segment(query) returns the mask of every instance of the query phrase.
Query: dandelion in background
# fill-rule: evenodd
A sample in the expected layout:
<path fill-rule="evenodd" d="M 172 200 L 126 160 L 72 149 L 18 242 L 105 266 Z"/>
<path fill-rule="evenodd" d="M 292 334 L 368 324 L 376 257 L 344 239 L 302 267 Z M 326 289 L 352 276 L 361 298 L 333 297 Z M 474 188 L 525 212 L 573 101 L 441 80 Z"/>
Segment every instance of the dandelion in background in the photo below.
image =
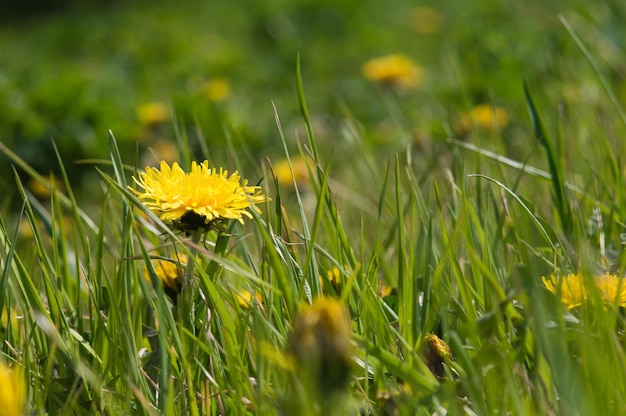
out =
<path fill-rule="evenodd" d="M 332 287 L 334 291 L 334 293 L 339 294 L 341 290 L 341 273 L 338 267 L 333 267 L 333 269 L 326 271 L 326 276 L 327 280 Z M 324 294 L 328 294 L 328 290 L 325 286 L 324 280 L 322 276 L 319 277 L 320 284 L 322 288 Z"/>
<path fill-rule="evenodd" d="M 410 11 L 410 25 L 413 30 L 420 34 L 433 34 L 438 32 L 441 30 L 442 22 L 442 18 L 440 13 L 437 9 L 429 7 L 416 7 Z"/>
<path fill-rule="evenodd" d="M 0 362 L 0 414 L 7 416 L 21 416 L 23 413 L 26 393 L 24 381 L 21 372 L 10 368 Z"/>
<path fill-rule="evenodd" d="M 231 219 L 244 223 L 244 217 L 253 218 L 250 210 L 262 213 L 256 205 L 266 201 L 266 196 L 261 194 L 261 186 L 247 186 L 247 180 L 242 180 L 237 171 L 229 176 L 227 170 L 210 168 L 207 160 L 199 164 L 192 162 L 191 171 L 186 174 L 175 161 L 171 168 L 166 162 L 162 161 L 159 169 L 147 166 L 145 172 L 140 173 L 138 178 L 132 177 L 141 190 L 130 188 L 146 206 L 156 214 L 160 219 L 174 228 L 184 232 L 188 235 L 197 231 L 223 230 L 223 226 Z"/>
<path fill-rule="evenodd" d="M 287 159 L 282 160 L 272 165 L 272 170 L 279 185 L 290 188 L 294 188 L 294 179 L 298 187 L 304 186 L 308 185 L 309 177 L 308 161 L 311 159 L 303 157 L 297 156 L 290 159 L 291 163 L 291 169 Z"/>
<path fill-rule="evenodd" d="M 561 300 L 568 310 L 580 306 L 589 299 L 589 292 L 582 274 L 578 273 L 559 278 L 552 276 L 550 278 L 542 277 L 543 284 L 548 290 L 556 294 L 560 294 Z M 616 304 L 621 307 L 626 307 L 626 283 L 616 275 L 605 273 L 605 274 L 593 277 L 593 281 L 604 304 L 611 305 Z"/>
<path fill-rule="evenodd" d="M 140 125 L 149 127 L 157 124 L 167 122 L 170 118 L 170 114 L 168 106 L 162 102 L 149 102 L 141 105 L 137 110 L 137 117 Z"/>
<path fill-rule="evenodd" d="M 243 309 L 247 309 L 254 304 L 254 298 L 259 305 L 263 304 L 263 299 L 261 295 L 257 292 L 252 293 L 247 290 L 242 290 L 236 293 L 236 298 L 237 302 Z"/>
<path fill-rule="evenodd" d="M 288 351 L 294 362 L 295 372 L 300 390 L 289 399 L 298 403 L 290 403 L 294 407 L 294 414 L 307 414 L 300 406 L 318 406 L 321 412 L 334 408 L 337 404 L 337 399 L 343 396 L 351 376 L 353 348 L 350 335 L 350 322 L 346 311 L 343 306 L 338 300 L 328 297 L 320 297 L 299 313 L 294 322 L 292 331 L 288 339 Z"/>
<path fill-rule="evenodd" d="M 469 111 L 459 116 L 456 121 L 456 130 L 458 134 L 463 136 L 468 134 L 473 130 L 477 128 L 489 132 L 494 132 L 505 128 L 509 122 L 509 114 L 503 109 L 486 104 L 482 104 L 476 106 Z"/>
<path fill-rule="evenodd" d="M 175 302 L 182 289 L 182 285 L 185 265 L 186 267 L 188 260 L 187 256 L 183 254 L 177 255 L 177 260 L 167 260 L 161 259 L 152 261 L 152 265 L 157 277 L 162 283 L 165 293 Z M 144 271 L 144 276 L 148 281 L 152 282 L 149 269 L 147 267 Z"/>
<path fill-rule="evenodd" d="M 227 79 L 222 77 L 212 79 L 205 83 L 202 89 L 203 94 L 210 100 L 215 102 L 224 100 L 226 98 L 230 95 L 230 85 Z"/>
<path fill-rule="evenodd" d="M 423 359 L 426 364 L 432 373 L 440 380 L 445 379 L 445 373 L 443 365 L 447 360 L 452 360 L 452 354 L 449 345 L 435 334 L 433 333 L 429 333 L 424 337 L 423 355 Z"/>
<path fill-rule="evenodd" d="M 423 80 L 423 72 L 421 68 L 405 55 L 398 54 L 389 55 L 369 60 L 363 65 L 362 72 L 366 79 L 384 85 L 388 85 L 402 89 L 412 89 L 420 86 Z"/>

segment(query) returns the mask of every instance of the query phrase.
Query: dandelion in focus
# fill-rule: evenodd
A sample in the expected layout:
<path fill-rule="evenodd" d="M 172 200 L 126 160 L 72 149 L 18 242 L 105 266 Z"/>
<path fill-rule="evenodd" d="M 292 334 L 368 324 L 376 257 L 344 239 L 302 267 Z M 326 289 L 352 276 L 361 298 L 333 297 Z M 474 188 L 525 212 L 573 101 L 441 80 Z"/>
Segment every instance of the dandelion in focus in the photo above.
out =
<path fill-rule="evenodd" d="M 562 303 L 570 310 L 585 303 L 589 298 L 589 291 L 586 285 L 584 277 L 580 272 L 576 274 L 572 274 L 559 278 L 552 276 L 550 278 L 542 277 L 543 284 L 548 290 L 556 294 L 560 294 Z M 593 281 L 603 303 L 607 305 L 612 305 L 616 304 L 621 307 L 626 307 L 626 282 L 621 278 L 613 274 L 605 273 L 605 274 L 593 277 Z"/>
<path fill-rule="evenodd" d="M 402 89 L 410 89 L 418 87 L 423 82 L 423 72 L 421 68 L 405 55 L 398 54 L 389 55 L 369 60 L 363 65 L 362 72 L 366 79 L 384 85 L 388 85 Z"/>
<path fill-rule="evenodd" d="M 162 161 L 159 169 L 150 167 L 133 179 L 140 189 L 129 188 L 136 194 L 140 200 L 162 220 L 174 228 L 189 234 L 196 231 L 223 230 L 223 226 L 231 219 L 244 223 L 244 217 L 253 218 L 250 210 L 261 213 L 256 204 L 266 201 L 266 196 L 261 194 L 261 187 L 247 185 L 247 180 L 242 180 L 237 171 L 230 175 L 224 169 L 209 168 L 207 160 L 200 164 L 193 162 L 189 173 L 184 172 L 175 161 L 171 168 L 166 162 Z"/>
<path fill-rule="evenodd" d="M 463 136 L 468 134 L 476 128 L 484 130 L 488 132 L 494 132 L 503 129 L 508 125 L 509 119 L 508 113 L 503 109 L 486 104 L 482 104 L 477 106 L 476 106 L 470 111 L 459 116 L 456 121 L 456 130 L 458 134 Z"/>
<path fill-rule="evenodd" d="M 23 378 L 22 373 L 14 368 L 12 369 L 1 363 L 0 364 L 0 413 L 5 416 L 19 416 L 23 414 L 26 393 L 25 388 L 25 384 Z"/>

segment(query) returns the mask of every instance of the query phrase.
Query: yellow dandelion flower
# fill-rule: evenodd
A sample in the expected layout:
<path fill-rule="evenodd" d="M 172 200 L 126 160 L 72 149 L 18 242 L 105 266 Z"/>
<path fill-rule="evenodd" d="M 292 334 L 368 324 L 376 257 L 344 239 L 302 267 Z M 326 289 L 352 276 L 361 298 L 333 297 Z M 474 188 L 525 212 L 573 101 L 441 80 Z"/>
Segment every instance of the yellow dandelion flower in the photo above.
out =
<path fill-rule="evenodd" d="M 184 267 L 188 261 L 188 257 L 183 254 L 179 254 L 176 260 L 167 260 L 161 259 L 152 261 L 153 268 L 157 276 L 161 282 L 166 293 L 173 299 L 181 292 L 184 273 Z M 144 271 L 144 277 L 151 282 L 150 272 L 147 267 Z"/>
<path fill-rule="evenodd" d="M 626 307 L 626 281 L 614 275 L 606 273 L 595 277 L 595 284 L 604 303 L 610 305 L 616 304 L 621 307 Z"/>
<path fill-rule="evenodd" d="M 8 330 L 10 326 L 12 331 L 17 331 L 20 327 L 20 321 L 21 317 L 16 310 L 12 309 L 8 312 L 5 308 L 0 315 L 0 330 L 5 329 L 3 330 Z"/>
<path fill-rule="evenodd" d="M 137 110 L 137 116 L 139 123 L 143 126 L 150 126 L 161 123 L 166 122 L 170 119 L 170 114 L 168 106 L 164 103 L 160 102 L 152 102 L 150 103 L 146 103 L 140 106 Z"/>
<path fill-rule="evenodd" d="M 202 91 L 210 100 L 215 102 L 220 101 L 228 97 L 230 93 L 230 85 L 227 79 L 221 77 L 212 79 L 207 82 L 202 89 Z"/>
<path fill-rule="evenodd" d="M 308 184 L 309 178 L 309 168 L 308 166 L 309 158 L 297 156 L 292 158 L 291 159 L 291 169 L 287 160 L 287 159 L 282 160 L 272 165 L 272 170 L 279 184 L 286 187 L 293 188 L 294 185 L 293 178 L 299 187 Z"/>
<path fill-rule="evenodd" d="M 417 7 L 410 11 L 410 25 L 417 33 L 424 34 L 432 34 L 440 31 L 442 24 L 442 18 L 440 13 L 437 9 L 429 7 Z"/>
<path fill-rule="evenodd" d="M 571 274 L 561 278 L 556 278 L 554 275 L 549 278 L 542 277 L 543 285 L 550 291 L 560 295 L 563 303 L 569 310 L 581 305 L 587 301 L 589 297 L 589 292 L 585 284 L 585 281 L 581 272 L 576 274 Z M 626 307 L 626 282 L 617 276 L 608 273 L 598 276 L 594 276 L 593 281 L 604 304 L 611 305 L 617 303 L 617 306 Z"/>
<path fill-rule="evenodd" d="M 179 150 L 177 144 L 170 140 L 156 140 L 150 147 L 153 159 L 166 161 L 166 162 L 171 163 L 179 159 L 180 155 Z"/>
<path fill-rule="evenodd" d="M 333 288 L 336 293 L 340 293 L 341 283 L 341 275 L 340 271 L 337 267 L 333 267 L 333 269 L 326 272 L 326 276 L 328 281 Z M 322 288 L 325 295 L 327 291 L 324 285 L 324 280 L 321 275 L 319 279 Z"/>
<path fill-rule="evenodd" d="M 23 414 L 26 392 L 23 377 L 21 372 L 14 369 L 11 369 L 0 362 L 0 407 L 2 415 L 9 416 L 19 416 Z"/>
<path fill-rule="evenodd" d="M 350 376 L 352 364 L 352 345 L 350 337 L 350 323 L 346 312 L 342 304 L 337 300 L 327 297 L 321 297 L 316 300 L 296 317 L 288 343 L 290 352 L 294 358 L 299 375 L 304 387 L 322 393 L 336 392 L 346 386 Z"/>
<path fill-rule="evenodd" d="M 184 231 L 219 229 L 222 222 L 232 219 L 244 224 L 244 217 L 253 218 L 249 208 L 260 214 L 260 209 L 255 205 L 266 201 L 266 196 L 261 194 L 261 186 L 247 186 L 247 180 L 242 180 L 236 171 L 228 177 L 228 170 L 209 168 L 207 160 L 200 164 L 193 162 L 189 173 L 184 172 L 176 162 L 170 167 L 166 162 L 162 161 L 159 168 L 147 167 L 145 172 L 139 174 L 139 178 L 132 177 L 141 190 L 130 188 L 147 207 L 158 215 L 160 219 L 178 229 Z"/>
<path fill-rule="evenodd" d="M 503 109 L 486 104 L 482 104 L 477 106 L 476 106 L 470 111 L 459 116 L 456 122 L 456 129 L 458 134 L 465 135 L 472 131 L 475 127 L 490 132 L 494 132 L 507 126 L 509 121 L 509 114 Z"/>
<path fill-rule="evenodd" d="M 424 337 L 423 356 L 423 360 L 431 371 L 438 379 L 442 379 L 445 377 L 445 373 L 443 365 L 446 360 L 452 360 L 452 354 L 449 345 L 435 334 L 433 333 L 429 333 Z"/>
<path fill-rule="evenodd" d="M 390 85 L 405 89 L 415 88 L 419 86 L 423 79 L 423 73 L 422 69 L 406 56 L 401 54 L 393 54 L 369 60 L 364 65 L 362 69 L 364 77 L 370 81 L 386 85 Z"/>
<path fill-rule="evenodd" d="M 242 290 L 236 294 L 236 299 L 238 303 L 241 307 L 245 309 L 249 308 L 252 304 L 254 298 L 258 304 L 263 304 L 263 299 L 261 295 L 256 291 L 254 294 L 247 290 Z"/>
<path fill-rule="evenodd" d="M 389 296 L 394 295 L 397 290 L 392 286 L 388 284 L 381 280 L 380 280 L 377 287 L 378 293 L 381 298 L 384 298 Z"/>
<path fill-rule="evenodd" d="M 62 192 L 65 190 L 63 182 L 51 174 L 43 178 L 48 183 L 42 183 L 35 179 L 31 177 L 28 181 L 27 186 L 30 191 L 37 197 L 41 199 L 46 199 L 50 197 L 52 188 Z"/>

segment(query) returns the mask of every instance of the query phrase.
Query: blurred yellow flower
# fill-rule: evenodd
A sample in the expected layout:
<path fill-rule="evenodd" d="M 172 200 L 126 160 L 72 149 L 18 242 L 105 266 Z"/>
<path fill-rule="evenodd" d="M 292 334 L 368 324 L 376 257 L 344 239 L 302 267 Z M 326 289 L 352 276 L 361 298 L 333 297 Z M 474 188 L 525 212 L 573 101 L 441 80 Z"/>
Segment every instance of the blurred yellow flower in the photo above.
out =
<path fill-rule="evenodd" d="M 490 132 L 497 131 L 506 127 L 509 121 L 509 114 L 503 109 L 486 104 L 482 104 L 477 106 L 476 106 L 470 111 L 459 116 L 456 121 L 456 129 L 458 134 L 465 135 L 471 132 L 475 127 Z"/>
<path fill-rule="evenodd" d="M 290 159 L 291 161 L 291 169 L 287 159 L 282 160 L 272 165 L 272 170 L 279 184 L 286 187 L 293 188 L 294 186 L 294 179 L 298 186 L 308 185 L 309 177 L 309 169 L 308 164 L 311 160 L 305 157 L 297 156 Z"/>
<path fill-rule="evenodd" d="M 11 330 L 16 331 L 20 329 L 19 314 L 15 310 L 11 309 L 9 313 L 5 308 L 0 315 L 0 328 L 3 328 L 7 330 L 11 327 Z"/>
<path fill-rule="evenodd" d="M 387 284 L 382 281 L 379 281 L 378 288 L 378 293 L 381 298 L 384 298 L 393 294 L 394 294 L 395 288 L 390 285 Z"/>
<path fill-rule="evenodd" d="M 262 195 L 260 186 L 247 186 L 247 180 L 242 180 L 237 171 L 230 175 L 224 169 L 209 168 L 207 160 L 200 164 L 193 162 L 189 173 L 184 172 L 176 162 L 171 167 L 163 160 L 159 169 L 150 167 L 133 179 L 141 190 L 130 188 L 146 206 L 158 215 L 160 219 L 177 229 L 188 233 L 197 230 L 219 229 L 223 222 L 234 219 L 244 224 L 244 217 L 253 218 L 248 209 L 261 213 L 256 204 L 266 201 L 266 196 Z"/>
<path fill-rule="evenodd" d="M 326 272 L 326 276 L 328 281 L 333 288 L 336 293 L 340 293 L 341 285 L 341 274 L 339 268 L 333 266 L 333 269 Z M 327 291 L 324 283 L 324 279 L 320 275 L 320 283 L 323 291 L 326 295 Z"/>
<path fill-rule="evenodd" d="M 410 25 L 417 33 L 424 34 L 432 34 L 440 31 L 442 24 L 442 20 L 440 12 L 437 9 L 429 7 L 417 7 L 410 11 Z"/>
<path fill-rule="evenodd" d="M 423 77 L 423 72 L 421 68 L 405 55 L 398 54 L 389 55 L 369 60 L 364 65 L 362 69 L 364 77 L 373 82 L 385 85 L 390 85 L 404 89 L 408 89 L 417 87 L 422 83 Z"/>
<path fill-rule="evenodd" d="M 210 100 L 215 102 L 220 101 L 228 97 L 230 93 L 230 85 L 227 79 L 222 77 L 218 77 L 210 80 L 203 86 L 202 91 Z"/>
<path fill-rule="evenodd" d="M 28 181 L 27 186 L 30 191 L 37 197 L 41 199 L 45 199 L 50 197 L 51 193 L 51 189 L 52 185 L 56 190 L 63 192 L 65 188 L 64 187 L 64 183 L 58 179 L 51 174 L 43 177 L 49 183 L 43 184 L 34 178 L 31 177 Z"/>
<path fill-rule="evenodd" d="M 303 386 L 311 391 L 321 393 L 322 398 L 326 393 L 336 392 L 346 386 L 351 373 L 353 348 L 350 336 L 350 322 L 346 311 L 343 306 L 338 300 L 328 297 L 322 297 L 317 299 L 297 316 L 294 322 L 292 332 L 288 339 L 289 350 L 295 361 L 296 368 Z"/>
<path fill-rule="evenodd" d="M 160 102 L 152 102 L 143 104 L 137 109 L 137 116 L 139 123 L 143 126 L 151 126 L 160 123 L 167 122 L 170 118 L 170 114 L 168 106 L 164 103 Z"/>
<path fill-rule="evenodd" d="M 246 290 L 240 290 L 236 295 L 236 299 L 238 303 L 241 307 L 245 309 L 249 308 L 252 304 L 253 300 L 253 295 L 250 291 Z M 254 298 L 258 304 L 263 304 L 263 299 L 261 295 L 257 292 L 254 293 Z"/>
<path fill-rule="evenodd" d="M 184 268 L 188 261 L 188 257 L 184 254 L 177 255 L 177 260 L 167 260 L 161 259 L 152 261 L 152 265 L 157 276 L 161 282 L 166 293 L 174 300 L 181 291 L 184 273 Z M 144 276 L 148 281 L 152 282 L 152 281 L 148 267 L 144 271 Z"/>
<path fill-rule="evenodd" d="M 423 356 L 423 360 L 431 371 L 437 378 L 441 379 L 445 377 L 445 373 L 443 365 L 446 360 L 452 360 L 452 354 L 449 345 L 435 334 L 433 333 L 429 333 L 424 337 Z"/>
<path fill-rule="evenodd" d="M 11 369 L 0 362 L 0 414 L 7 416 L 20 416 L 23 414 L 26 394 L 25 385 L 21 371 L 15 369 Z"/>
<path fill-rule="evenodd" d="M 172 163 L 179 159 L 180 155 L 179 150 L 177 144 L 170 140 L 157 140 L 150 146 L 152 151 L 153 156 L 158 160 L 162 160 L 167 162 Z"/>
<path fill-rule="evenodd" d="M 560 295 L 563 303 L 569 310 L 581 305 L 587 301 L 589 297 L 589 292 L 585 284 L 585 280 L 580 272 L 576 274 L 572 274 L 559 278 L 552 276 L 550 278 L 542 277 L 543 285 L 550 291 Z M 603 302 L 608 305 L 616 304 L 621 307 L 626 307 L 626 281 L 613 274 L 605 273 L 605 274 L 593 277 L 593 281 Z"/>

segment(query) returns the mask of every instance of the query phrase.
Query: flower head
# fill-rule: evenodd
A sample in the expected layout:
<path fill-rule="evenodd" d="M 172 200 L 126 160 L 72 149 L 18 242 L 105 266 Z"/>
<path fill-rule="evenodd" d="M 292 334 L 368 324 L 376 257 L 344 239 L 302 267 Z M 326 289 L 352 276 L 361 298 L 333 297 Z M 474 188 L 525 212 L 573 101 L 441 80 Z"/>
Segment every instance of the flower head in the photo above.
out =
<path fill-rule="evenodd" d="M 21 372 L 11 369 L 0 362 L 0 405 L 1 413 L 6 416 L 18 416 L 22 415 L 25 401 L 25 386 Z"/>
<path fill-rule="evenodd" d="M 168 121 L 170 118 L 170 112 L 168 107 L 166 103 L 160 102 L 152 102 L 141 105 L 137 110 L 137 116 L 139 123 L 143 126 L 151 126 Z"/>
<path fill-rule="evenodd" d="M 247 309 L 254 304 L 255 300 L 259 305 L 262 305 L 264 301 L 260 293 L 256 292 L 251 292 L 247 290 L 242 290 L 236 294 L 236 298 L 237 302 L 242 309 Z"/>
<path fill-rule="evenodd" d="M 284 159 L 272 165 L 272 170 L 278 183 L 283 186 L 293 188 L 294 186 L 294 180 L 298 187 L 307 185 L 309 180 L 309 158 L 298 156 L 291 158 L 291 167 L 288 160 Z"/>
<path fill-rule="evenodd" d="M 321 297 L 316 300 L 299 314 L 294 323 L 292 332 L 289 338 L 289 349 L 295 360 L 300 379 L 304 386 L 320 393 L 330 393 L 342 390 L 348 382 L 352 363 L 352 345 L 350 337 L 350 323 L 346 312 L 341 302 L 329 297 Z"/>
<path fill-rule="evenodd" d="M 340 293 L 341 289 L 341 272 L 336 266 L 331 270 L 327 270 L 326 273 L 327 280 L 332 287 L 335 293 Z M 320 285 L 324 293 L 326 295 L 328 291 L 325 285 L 324 280 L 322 276 L 319 277 Z"/>
<path fill-rule="evenodd" d="M 183 266 L 187 265 L 188 260 L 187 256 L 183 254 L 179 254 L 177 257 L 178 261 L 174 260 L 165 260 L 161 259 L 152 262 L 153 267 L 157 277 L 161 282 L 166 293 L 174 300 L 176 299 L 177 295 L 181 292 L 184 272 Z M 150 272 L 147 267 L 144 271 L 144 277 L 151 282 Z"/>
<path fill-rule="evenodd" d="M 424 34 L 432 34 L 440 31 L 442 24 L 442 17 L 440 13 L 437 9 L 429 7 L 416 7 L 410 11 L 410 25 L 417 33 Z"/>
<path fill-rule="evenodd" d="M 486 104 L 482 104 L 476 106 L 469 111 L 459 116 L 456 121 L 456 129 L 459 134 L 465 135 L 471 132 L 474 128 L 478 128 L 488 132 L 494 132 L 507 126 L 509 122 L 509 114 L 503 109 Z"/>
<path fill-rule="evenodd" d="M 212 101 L 221 101 L 228 97 L 230 93 L 230 85 L 227 79 L 222 77 L 209 80 L 203 87 L 202 92 Z"/>
<path fill-rule="evenodd" d="M 554 293 L 560 293 L 561 299 L 564 305 L 569 309 L 571 309 L 581 305 L 589 299 L 589 292 L 582 274 L 580 272 L 576 274 L 572 274 L 559 278 L 552 276 L 550 278 L 542 277 L 543 284 L 548 290 Z M 626 282 L 614 274 L 605 273 L 605 274 L 593 277 L 593 281 L 603 303 L 610 305 L 617 303 L 617 306 L 626 307 Z"/>
<path fill-rule="evenodd" d="M 446 377 L 443 365 L 447 360 L 452 360 L 452 354 L 449 345 L 435 334 L 433 333 L 429 333 L 424 337 L 423 356 L 423 360 L 434 375 L 440 380 Z"/>
<path fill-rule="evenodd" d="M 417 87 L 422 82 L 423 76 L 422 69 L 418 66 L 406 56 L 401 54 L 393 54 L 369 60 L 364 65 L 362 70 L 365 78 L 371 81 L 386 85 L 391 85 L 406 89 Z"/>
<path fill-rule="evenodd" d="M 236 171 L 228 177 L 228 170 L 209 168 L 207 160 L 200 164 L 193 162 L 189 173 L 184 172 L 175 161 L 171 167 L 163 160 L 159 168 L 147 167 L 145 172 L 140 173 L 138 178 L 132 177 L 141 190 L 131 189 L 146 206 L 158 215 L 160 219 L 178 229 L 187 232 L 198 230 L 220 229 L 220 225 L 227 220 L 234 219 L 244 224 L 244 217 L 253 218 L 249 208 L 260 214 L 257 204 L 266 201 L 266 196 L 262 195 L 260 186 L 248 186 L 246 180 L 242 180 Z"/>

